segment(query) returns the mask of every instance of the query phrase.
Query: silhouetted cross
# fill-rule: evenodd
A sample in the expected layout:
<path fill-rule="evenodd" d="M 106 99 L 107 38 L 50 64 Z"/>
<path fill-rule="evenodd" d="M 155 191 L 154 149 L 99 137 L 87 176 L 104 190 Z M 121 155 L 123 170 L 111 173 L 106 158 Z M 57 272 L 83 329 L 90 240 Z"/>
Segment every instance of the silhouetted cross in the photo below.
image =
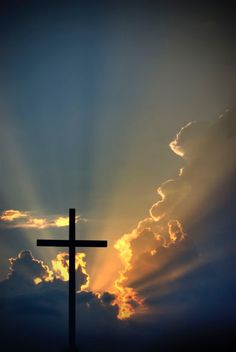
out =
<path fill-rule="evenodd" d="M 75 229 L 75 209 L 69 209 L 69 240 L 48 240 L 44 239 L 40 240 L 37 240 L 37 246 L 44 246 L 65 247 L 69 247 L 69 343 L 70 351 L 75 351 L 76 347 L 76 334 L 75 336 L 76 328 L 76 291 L 75 268 L 75 251 L 76 247 L 107 247 L 107 241 L 101 240 L 76 240 Z"/>

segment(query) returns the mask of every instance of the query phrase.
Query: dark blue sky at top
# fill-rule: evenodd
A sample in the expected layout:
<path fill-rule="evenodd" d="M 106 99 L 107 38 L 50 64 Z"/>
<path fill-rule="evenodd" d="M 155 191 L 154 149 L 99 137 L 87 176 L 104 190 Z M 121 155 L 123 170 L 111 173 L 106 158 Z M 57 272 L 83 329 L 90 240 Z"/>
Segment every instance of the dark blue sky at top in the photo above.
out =
<path fill-rule="evenodd" d="M 198 9 L 197 13 L 189 6 L 187 13 L 168 6 L 141 3 L 136 7 L 129 4 L 119 5 L 72 2 L 67 4 L 52 2 L 14 4 L 11 8 L 9 3 L 9 10 L 3 11 L 2 32 L 2 99 L 7 112 L 6 117 L 15 128 L 17 140 L 11 143 L 19 143 L 43 207 L 50 211 L 76 206 L 83 214 L 96 207 L 96 201 L 108 202 L 116 180 L 115 175 L 123 166 L 128 147 L 137 139 L 134 156 L 135 160 L 129 159 L 128 164 L 133 171 L 129 176 L 138 178 L 139 183 L 129 182 L 130 198 L 141 201 L 138 190 L 143 186 L 143 194 L 147 194 L 144 205 L 137 209 L 137 218 L 149 204 L 151 193 L 159 183 L 176 171 L 178 160 L 172 156 L 168 149 L 168 143 L 180 127 L 189 120 L 213 117 L 231 104 L 231 76 L 232 64 L 229 49 L 229 31 L 216 8 L 211 12 L 208 6 Z M 5 200 L 9 207 L 28 208 L 26 197 L 20 195 L 6 166 L 4 184 L 15 195 Z M 94 169 L 95 160 L 101 168 Z"/>

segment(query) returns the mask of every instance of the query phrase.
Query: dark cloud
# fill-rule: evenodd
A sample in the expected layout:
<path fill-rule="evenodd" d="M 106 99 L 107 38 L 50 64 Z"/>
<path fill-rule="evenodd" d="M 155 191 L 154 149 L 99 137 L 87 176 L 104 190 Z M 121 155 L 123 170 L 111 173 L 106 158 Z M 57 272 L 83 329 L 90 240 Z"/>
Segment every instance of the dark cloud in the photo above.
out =
<path fill-rule="evenodd" d="M 197 155 L 199 150 L 204 144 L 206 139 L 207 133 L 209 127 L 209 123 L 205 122 L 194 122 L 189 123 L 181 129 L 179 133 L 177 134 L 175 139 L 170 144 L 171 149 L 178 155 L 187 159 L 193 159 Z"/>
<path fill-rule="evenodd" d="M 10 259 L 10 272 L 6 280 L 0 282 L 0 303 L 1 309 L 0 326 L 3 333 L 0 339 L 0 344 L 6 350 L 10 348 L 14 349 L 19 344 L 23 349 L 32 346 L 40 351 L 46 348 L 59 348 L 61 343 L 65 348 L 66 344 L 67 328 L 68 282 L 56 279 L 50 282 L 43 281 L 37 285 L 33 282 L 35 277 L 43 278 L 47 272 L 48 268 L 41 261 L 34 258 L 30 251 L 23 251 L 15 258 Z M 115 331 L 120 326 L 121 322 L 117 320 L 118 308 L 114 303 L 115 296 L 107 291 L 100 294 L 96 294 L 92 292 L 81 291 L 76 294 L 79 332 L 84 336 L 95 335 L 101 335 L 104 331 L 109 332 Z M 11 338 L 12 333 L 15 339 Z"/>
<path fill-rule="evenodd" d="M 222 328 L 222 321 L 230 331 L 234 325 L 236 309 L 233 297 L 236 292 L 234 268 L 236 264 L 234 252 L 235 244 L 235 229 L 236 225 L 235 216 L 236 205 L 235 201 L 236 141 L 236 116 L 234 111 L 229 111 L 213 122 L 191 123 L 183 127 L 172 144 L 172 149 L 185 159 L 185 165 L 177 178 L 165 182 L 157 189 L 161 199 L 151 207 L 150 213 L 151 217 L 141 221 L 137 227 L 130 235 L 129 239 L 130 251 L 132 255 L 129 266 L 125 273 L 127 278 L 123 284 L 133 288 L 144 299 L 151 318 L 160 329 L 164 326 L 169 326 L 170 330 L 174 329 L 174 322 L 188 329 L 200 329 L 205 326 L 206 331 Z"/>
<path fill-rule="evenodd" d="M 19 253 L 16 258 L 9 258 L 10 264 L 9 273 L 7 279 L 0 283 L 1 291 L 0 295 L 11 296 L 18 295 L 22 293 L 24 294 L 31 291 L 34 287 L 34 278 L 38 277 L 43 278 L 48 275 L 49 269 L 46 265 L 44 265 L 42 261 L 35 259 L 30 251 L 24 250 Z"/>
<path fill-rule="evenodd" d="M 235 112 L 228 111 L 214 123 L 200 122 L 196 122 L 188 124 L 180 130 L 173 142 L 170 144 L 173 151 L 187 159 L 187 163 L 177 178 L 173 180 L 169 180 L 163 183 L 158 189 L 158 193 L 161 195 L 162 199 L 153 205 L 149 211 L 154 220 L 176 218 L 181 219 L 186 218 L 197 211 L 201 207 L 205 212 L 214 204 L 205 204 L 208 197 L 214 197 L 217 201 L 217 196 L 215 197 L 214 192 L 220 192 L 219 202 L 221 202 L 221 198 L 224 188 L 228 188 L 227 181 L 234 176 L 236 164 L 236 123 Z"/>

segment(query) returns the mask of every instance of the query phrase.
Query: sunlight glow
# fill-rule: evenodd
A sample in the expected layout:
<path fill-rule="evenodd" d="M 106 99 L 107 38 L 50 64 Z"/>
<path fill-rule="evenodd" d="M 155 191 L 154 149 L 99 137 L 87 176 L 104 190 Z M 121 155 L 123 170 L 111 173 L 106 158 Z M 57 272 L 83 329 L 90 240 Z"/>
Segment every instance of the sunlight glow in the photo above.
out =
<path fill-rule="evenodd" d="M 10 210 L 5 210 L 0 217 L 1 222 L 10 222 L 9 227 L 16 228 L 22 228 L 27 229 L 27 228 L 31 229 L 32 228 L 41 229 L 57 227 L 68 227 L 69 225 L 69 217 L 67 216 L 62 216 L 56 217 L 58 216 L 48 217 L 36 217 L 32 215 L 31 215 L 30 211 Z M 80 220 L 80 216 L 76 216 L 75 220 L 77 224 Z"/>
<path fill-rule="evenodd" d="M 55 279 L 59 279 L 63 281 L 68 281 L 69 279 L 69 254 L 65 252 L 61 252 L 56 255 L 56 258 L 51 261 L 52 267 L 51 271 L 48 267 L 47 273 L 48 275 L 44 277 L 38 277 L 34 278 L 34 282 L 36 285 L 41 283 L 43 281 L 52 281 Z M 81 272 L 85 275 L 86 279 L 86 280 L 85 284 L 82 284 L 80 290 L 86 290 L 89 286 L 90 279 L 86 269 L 85 253 L 78 253 L 76 254 L 75 263 L 75 268 L 77 271 L 80 267 Z"/>

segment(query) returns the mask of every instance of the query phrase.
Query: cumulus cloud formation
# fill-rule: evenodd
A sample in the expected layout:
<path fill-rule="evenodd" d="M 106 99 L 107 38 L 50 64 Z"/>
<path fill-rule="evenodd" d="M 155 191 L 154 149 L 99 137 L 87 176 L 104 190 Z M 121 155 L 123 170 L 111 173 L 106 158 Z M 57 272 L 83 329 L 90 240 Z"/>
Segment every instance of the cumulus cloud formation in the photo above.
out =
<path fill-rule="evenodd" d="M 14 258 L 9 259 L 10 264 L 9 273 L 6 280 L 0 282 L 1 291 L 0 295 L 6 297 L 21 294 L 26 294 L 31 291 L 34 286 L 34 281 L 33 281 L 36 277 L 40 277 L 43 280 L 49 277 L 51 273 L 48 267 L 44 265 L 42 261 L 35 259 L 32 255 L 30 251 L 22 251 Z"/>
<path fill-rule="evenodd" d="M 12 210 L 5 210 L 0 217 L 1 220 L 4 221 L 13 221 L 20 218 L 24 217 L 28 217 L 28 213 L 23 211 L 16 210 L 10 209 Z"/>
<path fill-rule="evenodd" d="M 59 279 L 63 281 L 68 281 L 69 279 L 69 254 L 66 252 L 61 252 L 57 254 L 56 258 L 52 260 L 52 270 L 54 274 L 55 278 Z M 75 258 L 76 278 L 77 290 L 84 290 L 88 288 L 90 279 L 86 269 L 85 253 L 81 253 L 77 252 Z"/>
<path fill-rule="evenodd" d="M 137 303 L 144 302 L 139 297 L 145 297 L 145 290 L 137 289 L 145 284 L 145 279 L 151 271 L 160 270 L 160 261 L 165 262 L 165 255 L 170 261 L 170 252 L 172 257 L 176 256 L 180 258 L 179 253 L 180 248 L 184 248 L 191 253 L 195 253 L 194 258 L 179 274 L 172 275 L 173 279 L 185 274 L 200 265 L 199 258 L 195 250 L 197 248 L 201 257 L 204 247 L 208 248 L 206 244 L 201 247 L 196 247 L 195 243 L 206 242 L 207 235 L 203 238 L 201 233 L 195 238 L 190 231 L 191 238 L 187 235 L 192 223 L 200 222 L 202 218 L 208 214 L 222 202 L 222 196 L 226 188 L 230 187 L 234 175 L 236 163 L 236 121 L 234 112 L 228 111 L 213 122 L 191 122 L 182 128 L 170 145 L 173 152 L 185 159 L 185 166 L 181 169 L 177 178 L 165 181 L 157 190 L 158 195 L 161 199 L 151 206 L 148 217 L 140 221 L 135 229 L 130 233 L 125 234 L 116 242 L 115 247 L 118 251 L 123 267 L 115 284 L 119 292 L 124 310 L 128 313 L 128 317 L 136 311 L 129 303 L 129 296 L 126 292 L 131 292 Z M 169 266 L 170 274 L 174 267 Z M 132 287 L 133 282 L 140 283 Z M 208 252 L 209 257 L 213 254 Z"/>
<path fill-rule="evenodd" d="M 69 280 L 69 272 L 68 274 L 69 262 L 68 253 L 64 252 L 59 252 L 56 256 L 56 258 L 51 261 L 51 268 L 39 260 L 33 257 L 32 253 L 28 250 L 23 250 L 14 258 L 9 258 L 10 263 L 9 272 L 6 279 L 0 283 L 3 291 L 7 291 L 10 295 L 13 286 L 14 288 L 12 294 L 19 292 L 25 293 L 26 290 L 34 290 L 36 286 L 43 286 L 44 283 L 52 283 L 58 281 L 65 282 Z M 89 276 L 86 270 L 85 254 L 77 252 L 76 255 L 76 272 L 77 290 L 80 291 L 87 289 L 89 285 Z"/>
<path fill-rule="evenodd" d="M 58 270 L 50 270 L 41 260 L 35 259 L 30 251 L 25 250 L 21 252 L 14 258 L 10 258 L 10 267 L 8 277 L 0 283 L 0 301 L 1 311 L 0 324 L 3 332 L 0 339 L 0 344 L 2 347 L 6 343 L 5 350 L 8 350 L 9 346 L 15 347 L 19 342 L 22 347 L 25 344 L 26 349 L 33 345 L 33 350 L 37 350 L 37 346 L 41 346 L 39 350 L 44 350 L 51 345 L 58 349 L 61 342 L 66 348 L 67 342 L 67 324 L 68 284 L 65 277 L 61 277 Z M 83 284 L 86 284 L 88 275 L 79 269 L 83 256 L 80 256 L 77 260 L 77 272 L 79 276 L 76 283 L 80 283 L 81 287 L 76 296 L 79 322 L 79 332 L 88 335 L 92 331 L 100 332 L 105 330 L 108 331 L 119 327 L 119 322 L 117 318 L 118 308 L 114 303 L 115 296 L 108 292 L 98 293 L 82 290 Z M 68 257 L 61 252 L 61 256 L 56 258 L 66 269 Z M 17 328 L 18 333 L 16 337 L 16 341 L 11 341 L 11 333 Z M 36 284 L 35 278 L 41 278 L 41 282 Z M 44 336 L 38 341 L 38 335 Z M 27 330 L 27 337 L 24 335 Z M 50 277 L 50 281 L 46 279 Z"/>
<path fill-rule="evenodd" d="M 199 149 L 204 145 L 208 130 L 211 125 L 207 122 L 198 122 L 194 121 L 189 123 L 185 126 L 181 128 L 181 130 L 177 133 L 176 137 L 169 145 L 173 152 L 178 155 L 186 159 L 191 159 L 198 154 Z"/>
<path fill-rule="evenodd" d="M 69 224 L 69 216 L 53 216 L 49 217 L 41 216 L 35 217 L 31 212 L 27 211 L 23 211 L 10 209 L 11 210 L 4 210 L 0 216 L 0 221 L 4 223 L 13 228 L 36 229 L 54 228 L 61 227 L 67 227 Z M 76 223 L 81 222 L 87 220 L 82 218 L 78 215 L 76 218 Z"/>

